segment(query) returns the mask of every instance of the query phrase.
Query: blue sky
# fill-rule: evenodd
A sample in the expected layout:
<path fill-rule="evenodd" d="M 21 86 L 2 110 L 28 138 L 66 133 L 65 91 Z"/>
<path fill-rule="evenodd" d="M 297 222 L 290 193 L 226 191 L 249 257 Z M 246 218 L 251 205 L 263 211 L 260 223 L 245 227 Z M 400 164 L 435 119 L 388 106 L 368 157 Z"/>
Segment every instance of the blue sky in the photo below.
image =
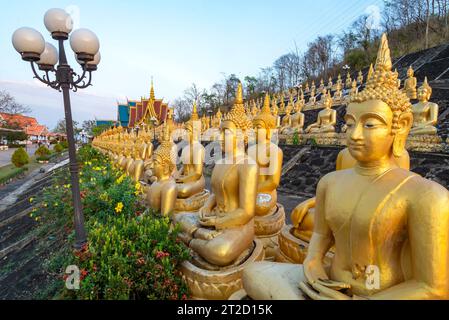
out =
<path fill-rule="evenodd" d="M 57 120 L 63 117 L 62 98 L 60 94 L 38 84 L 32 77 L 29 65 L 21 61 L 11 44 L 11 36 L 14 30 L 22 26 L 32 27 L 40 31 L 49 42 L 53 42 L 43 24 L 43 15 L 48 8 L 58 7 L 67 9 L 74 14 L 76 25 L 91 29 L 99 36 L 102 59 L 98 72 L 94 73 L 93 87 L 72 95 L 73 113 L 74 119 L 79 121 L 96 118 L 116 118 L 115 100 L 127 97 L 134 99 L 148 94 L 151 75 L 154 79 L 156 96 L 172 101 L 183 93 L 184 89 L 195 83 L 201 87 L 208 88 L 225 73 L 234 73 L 241 77 L 257 74 L 260 68 L 271 65 L 276 58 L 294 48 L 295 44 L 303 51 L 307 44 L 319 35 L 337 33 L 346 28 L 371 5 L 382 6 L 383 0 L 347 0 L 343 1 L 327 0 L 316 1 L 296 0 L 191 0 L 109 1 L 101 0 L 79 1 L 37 1 L 10 1 L 2 7 L 2 18 L 0 22 L 0 90 L 9 90 L 20 103 L 30 105 L 39 121 L 53 128 Z M 72 52 L 67 42 L 66 50 L 73 66 L 77 69 Z"/>

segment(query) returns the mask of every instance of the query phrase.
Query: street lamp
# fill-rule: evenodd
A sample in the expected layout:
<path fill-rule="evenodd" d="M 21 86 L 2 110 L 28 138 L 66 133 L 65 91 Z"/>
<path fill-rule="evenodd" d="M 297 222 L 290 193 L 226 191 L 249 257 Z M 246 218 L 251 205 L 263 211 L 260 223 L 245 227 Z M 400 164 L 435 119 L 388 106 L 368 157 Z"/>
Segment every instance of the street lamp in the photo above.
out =
<path fill-rule="evenodd" d="M 152 122 L 153 128 L 153 142 L 156 138 L 156 129 L 155 131 L 156 127 L 157 120 L 154 116 L 152 117 L 151 117 L 150 121 Z"/>
<path fill-rule="evenodd" d="M 87 241 L 81 202 L 75 144 L 69 90 L 75 91 L 89 87 L 91 83 L 91 73 L 96 70 L 100 60 L 99 41 L 96 35 L 88 29 L 77 29 L 70 35 L 70 44 L 82 69 L 82 74 L 78 76 L 68 64 L 63 42 L 68 40 L 73 27 L 73 22 L 69 14 L 62 9 L 53 8 L 47 11 L 44 17 L 44 24 L 54 40 L 58 42 L 58 51 L 51 43 L 46 43 L 42 35 L 34 29 L 25 27 L 17 29 L 12 36 L 12 43 L 17 52 L 21 54 L 22 59 L 30 63 L 35 78 L 54 89 L 63 93 L 63 97 L 69 153 L 75 228 L 75 249 L 81 249 Z M 36 63 L 39 70 L 46 74 L 40 76 L 36 69 Z M 50 72 L 54 73 L 55 79 L 50 79 Z M 59 64 L 55 67 L 59 59 Z"/>

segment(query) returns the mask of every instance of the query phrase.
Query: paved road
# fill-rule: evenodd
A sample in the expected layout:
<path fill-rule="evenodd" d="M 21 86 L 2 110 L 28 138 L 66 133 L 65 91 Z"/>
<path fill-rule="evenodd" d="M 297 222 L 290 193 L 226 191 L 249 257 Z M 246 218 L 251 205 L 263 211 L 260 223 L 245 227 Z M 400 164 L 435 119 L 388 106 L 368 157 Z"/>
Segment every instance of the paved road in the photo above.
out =
<path fill-rule="evenodd" d="M 11 157 L 16 148 L 10 148 L 7 150 L 0 150 L 0 167 L 7 165 L 11 163 Z M 26 148 L 29 155 L 34 155 L 35 150 L 37 149 L 37 145 L 30 145 Z"/>

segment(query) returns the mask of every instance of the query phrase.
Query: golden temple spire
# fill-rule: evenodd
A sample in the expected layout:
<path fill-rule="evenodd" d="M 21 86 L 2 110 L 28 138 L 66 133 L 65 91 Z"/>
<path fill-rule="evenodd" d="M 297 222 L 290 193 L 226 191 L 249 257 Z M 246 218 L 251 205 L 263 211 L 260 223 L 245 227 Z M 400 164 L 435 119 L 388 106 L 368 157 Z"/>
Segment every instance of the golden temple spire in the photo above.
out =
<path fill-rule="evenodd" d="M 153 77 L 151 80 L 150 96 L 150 100 L 154 101 L 155 99 L 154 87 L 153 82 Z"/>

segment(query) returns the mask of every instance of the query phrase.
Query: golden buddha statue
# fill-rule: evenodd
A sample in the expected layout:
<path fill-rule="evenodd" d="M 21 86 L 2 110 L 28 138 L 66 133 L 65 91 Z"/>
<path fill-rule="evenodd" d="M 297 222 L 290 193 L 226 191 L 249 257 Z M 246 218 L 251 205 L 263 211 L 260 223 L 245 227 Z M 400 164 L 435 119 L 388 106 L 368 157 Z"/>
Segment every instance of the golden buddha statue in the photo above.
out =
<path fill-rule="evenodd" d="M 307 81 L 305 85 L 305 90 L 304 91 L 305 93 L 309 93 L 310 91 L 309 83 Z"/>
<path fill-rule="evenodd" d="M 291 112 L 294 106 L 293 105 L 293 97 L 291 94 L 290 97 L 288 105 L 287 105 L 284 117 L 282 119 L 281 123 L 281 127 L 279 133 L 283 134 L 287 134 L 290 131 L 292 123 L 291 120 Z"/>
<path fill-rule="evenodd" d="M 352 81 L 350 72 L 348 71 L 346 76 L 345 87 L 347 89 L 348 89 L 352 87 L 352 82 L 354 81 Z"/>
<path fill-rule="evenodd" d="M 134 182 L 136 182 L 140 181 L 143 175 L 144 171 L 144 161 L 142 158 L 142 154 L 141 152 L 139 143 L 136 143 L 133 147 L 133 161 L 131 162 L 127 171 L 128 175 L 131 177 Z"/>
<path fill-rule="evenodd" d="M 278 114 L 280 115 L 284 115 L 286 111 L 285 108 L 284 94 L 282 91 L 280 98 L 280 103 L 279 110 Z"/>
<path fill-rule="evenodd" d="M 360 69 L 358 75 L 357 80 L 357 84 L 359 85 L 363 84 L 363 80 L 364 80 L 363 74 L 361 70 Z"/>
<path fill-rule="evenodd" d="M 426 77 L 421 87 L 419 87 L 417 95 L 419 102 L 412 106 L 413 120 L 413 125 L 410 131 L 410 135 L 437 135 L 437 130 L 436 126 L 438 119 L 438 112 L 439 108 L 437 104 L 429 101 L 432 93 L 432 89 L 429 85 Z"/>
<path fill-rule="evenodd" d="M 342 102 L 343 100 L 343 93 L 342 89 L 341 84 L 337 82 L 336 87 L 333 98 L 334 103 L 338 104 Z"/>
<path fill-rule="evenodd" d="M 252 119 L 256 117 L 259 110 L 258 109 L 257 105 L 255 101 L 254 100 L 251 108 L 250 118 Z"/>
<path fill-rule="evenodd" d="M 205 113 L 203 113 L 203 115 L 201 119 L 201 128 L 203 132 L 207 131 L 209 128 L 209 123 L 208 118 L 207 118 Z"/>
<path fill-rule="evenodd" d="M 348 106 L 345 118 L 348 125 L 347 138 L 349 153 L 357 160 L 354 168 L 332 172 L 322 178 L 317 186 L 314 228 L 306 259 L 302 265 L 269 263 L 265 262 L 252 264 L 244 269 L 243 284 L 248 295 L 254 299 L 306 299 L 324 300 L 377 299 L 385 300 L 410 299 L 449 299 L 449 271 L 446 266 L 449 259 L 449 191 L 440 185 L 399 167 L 391 159 L 391 155 L 399 156 L 403 154 L 407 137 L 413 120 L 409 97 L 397 88 L 396 74 L 392 72 L 392 64 L 386 36 L 383 33 L 374 72 L 365 89 L 354 98 Z M 332 245 L 335 250 L 328 269 L 324 267 L 323 258 Z"/>
<path fill-rule="evenodd" d="M 181 231 L 180 237 L 192 251 L 192 260 L 184 263 L 181 270 L 194 298 L 211 299 L 227 299 L 233 293 L 241 288 L 241 274 L 244 267 L 252 261 L 263 259 L 263 245 L 258 241 L 254 239 L 254 221 L 257 191 L 258 167 L 245 153 L 244 141 L 246 132 L 251 128 L 251 122 L 246 116 L 243 105 L 242 85 L 239 83 L 233 108 L 224 118 L 221 124 L 222 135 L 221 140 L 224 157 L 216 162 L 211 178 L 211 185 L 212 193 L 198 213 L 191 213 L 177 214 L 173 216 L 173 223 L 180 225 Z"/>
<path fill-rule="evenodd" d="M 417 80 L 415 76 L 414 78 L 414 71 L 411 65 L 407 71 L 407 78 L 404 82 L 404 89 L 407 95 L 411 100 L 413 99 L 417 99 Z"/>
<path fill-rule="evenodd" d="M 203 174 L 203 164 L 205 156 L 205 149 L 199 141 L 199 137 L 201 130 L 199 118 L 197 112 L 196 103 L 194 103 L 191 119 L 185 124 L 185 130 L 187 134 L 187 139 L 188 145 L 182 149 L 181 157 L 182 167 L 176 176 L 177 192 L 178 199 L 175 206 L 175 211 L 197 211 L 204 203 L 209 193 L 205 191 L 205 180 Z"/>
<path fill-rule="evenodd" d="M 300 96 L 300 97 L 295 104 L 294 110 L 294 114 L 291 117 L 291 128 L 290 133 L 298 132 L 299 133 L 303 133 L 303 128 L 305 119 L 305 115 L 302 112 L 303 107 L 305 106 L 304 97 L 302 90 L 301 89 Z"/>
<path fill-rule="evenodd" d="M 331 133 L 335 132 L 336 118 L 336 111 L 332 107 L 332 99 L 328 93 L 324 93 L 324 99 L 323 103 L 324 109 L 319 112 L 317 117 L 317 121 L 306 128 L 305 133 Z"/>
<path fill-rule="evenodd" d="M 176 154 L 177 156 L 176 146 L 171 139 L 168 126 L 164 124 L 161 144 L 159 146 L 153 154 L 153 173 L 157 179 L 147 188 L 146 199 L 149 207 L 165 216 L 169 216 L 174 212 L 177 195 L 177 187 L 176 182 L 172 175 L 173 170 L 176 166 Z"/>
<path fill-rule="evenodd" d="M 322 91 L 325 87 L 324 81 L 323 78 L 321 78 L 320 83 L 318 90 L 318 91 Z M 330 77 L 330 81 L 332 82 L 332 80 Z"/>
<path fill-rule="evenodd" d="M 274 259 L 277 248 L 277 237 L 284 224 L 285 218 L 285 214 L 283 206 L 277 203 L 277 194 L 276 189 L 280 182 L 282 168 L 283 154 L 281 149 L 271 142 L 272 134 L 276 127 L 276 118 L 271 114 L 270 107 L 270 99 L 268 94 L 266 94 L 264 104 L 262 109 L 258 116 L 253 120 L 253 124 L 256 131 L 256 139 L 257 143 L 248 148 L 248 155 L 255 160 L 259 168 L 259 173 L 257 181 L 257 194 L 255 210 L 255 234 L 264 243 L 265 255 L 266 259 Z M 293 98 L 291 95 L 290 102 L 287 107 L 287 116 L 293 103 Z"/>
<path fill-rule="evenodd" d="M 312 82 L 312 87 L 310 91 L 310 95 L 307 105 L 312 106 L 316 104 L 316 97 L 315 84 L 316 83 Z"/>
<path fill-rule="evenodd" d="M 271 111 L 273 115 L 276 119 L 276 127 L 279 128 L 281 124 L 280 125 L 279 109 L 278 109 L 276 97 L 272 100 L 272 102 Z"/>
<path fill-rule="evenodd" d="M 221 112 L 219 107 L 214 117 L 213 122 L 213 126 L 214 128 L 218 128 L 219 130 L 220 126 L 222 117 L 222 113 Z"/>

